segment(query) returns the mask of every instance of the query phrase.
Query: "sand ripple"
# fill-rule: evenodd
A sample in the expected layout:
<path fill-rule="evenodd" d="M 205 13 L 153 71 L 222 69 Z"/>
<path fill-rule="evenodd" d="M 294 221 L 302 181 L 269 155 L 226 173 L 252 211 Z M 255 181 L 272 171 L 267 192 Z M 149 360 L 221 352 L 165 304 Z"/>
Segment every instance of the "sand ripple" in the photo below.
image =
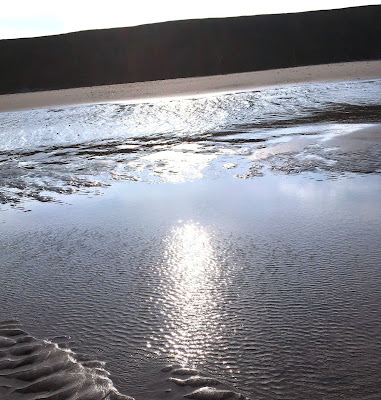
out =
<path fill-rule="evenodd" d="M 21 329 L 20 325 L 16 320 L 0 321 L 0 399 L 5 400 L 36 400 L 40 399 L 59 400 L 79 399 L 84 400 L 134 400 L 119 393 L 113 385 L 102 363 L 95 361 L 81 362 L 76 359 L 75 353 L 60 347 L 55 343 L 34 338 Z"/>

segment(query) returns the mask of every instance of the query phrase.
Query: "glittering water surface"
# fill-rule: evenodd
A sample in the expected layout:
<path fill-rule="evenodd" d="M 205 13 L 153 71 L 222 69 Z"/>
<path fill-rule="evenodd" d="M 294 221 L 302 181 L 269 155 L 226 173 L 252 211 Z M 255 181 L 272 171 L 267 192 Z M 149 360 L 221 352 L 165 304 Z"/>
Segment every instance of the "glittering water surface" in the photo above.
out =
<path fill-rule="evenodd" d="M 107 104 L 0 114 L 0 277 L 0 399 L 123 399 L 122 392 L 138 399 L 218 398 L 279 399 L 378 399 L 381 392 L 380 378 L 381 278 L 380 264 L 381 182 L 381 81 L 279 87 L 255 92 L 141 104 Z"/>
<path fill-rule="evenodd" d="M 260 91 L 205 98 L 162 101 L 150 104 L 107 104 L 6 113 L 0 114 L 0 203 L 18 203 L 30 198 L 50 202 L 63 193 L 87 192 L 110 185 L 117 180 L 135 180 L 149 182 L 185 182 L 209 176 L 220 176 L 224 171 L 233 176 L 250 177 L 261 175 L 268 168 L 290 173 L 322 170 L 331 175 L 353 172 L 370 173 L 380 170 L 380 132 L 369 135 L 362 133 L 350 139 L 356 145 L 342 149 L 334 138 L 380 123 L 381 101 L 381 80 L 363 82 L 294 86 L 267 89 Z"/>

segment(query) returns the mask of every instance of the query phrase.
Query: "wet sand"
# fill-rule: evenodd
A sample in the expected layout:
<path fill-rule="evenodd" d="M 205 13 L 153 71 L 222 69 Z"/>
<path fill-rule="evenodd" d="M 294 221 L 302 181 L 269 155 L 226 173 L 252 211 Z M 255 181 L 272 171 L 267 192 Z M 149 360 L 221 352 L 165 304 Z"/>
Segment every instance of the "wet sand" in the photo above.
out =
<path fill-rule="evenodd" d="M 336 81 L 376 79 L 381 78 L 381 61 L 367 61 L 361 62 L 342 63 L 279 69 L 200 77 L 163 80 L 133 83 L 77 88 L 25 93 L 0 95 L 0 112 L 36 108 L 119 101 L 136 103 L 140 101 L 172 97 L 192 97 L 210 94 L 246 91 L 273 86 L 299 83 L 318 82 L 332 82 Z"/>
<path fill-rule="evenodd" d="M 352 152 L 365 151 L 369 150 L 376 145 L 381 145 L 381 125 L 375 125 L 363 129 L 357 130 L 353 132 L 346 135 L 340 135 L 332 138 L 326 141 L 325 144 L 328 147 L 338 147 L 343 152 Z"/>

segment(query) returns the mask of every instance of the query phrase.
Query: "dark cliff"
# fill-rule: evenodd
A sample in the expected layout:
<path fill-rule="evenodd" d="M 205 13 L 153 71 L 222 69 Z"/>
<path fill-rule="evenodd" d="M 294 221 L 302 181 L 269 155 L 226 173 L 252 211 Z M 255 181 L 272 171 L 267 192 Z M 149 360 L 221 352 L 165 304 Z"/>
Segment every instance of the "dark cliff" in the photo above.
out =
<path fill-rule="evenodd" d="M 158 80 L 264 70 L 298 66 L 381 59 L 381 6 L 366 6 L 347 9 L 290 14 L 179 21 L 115 29 L 86 31 L 48 37 L 4 40 L 0 40 L 0 94 L 42 90 Z"/>

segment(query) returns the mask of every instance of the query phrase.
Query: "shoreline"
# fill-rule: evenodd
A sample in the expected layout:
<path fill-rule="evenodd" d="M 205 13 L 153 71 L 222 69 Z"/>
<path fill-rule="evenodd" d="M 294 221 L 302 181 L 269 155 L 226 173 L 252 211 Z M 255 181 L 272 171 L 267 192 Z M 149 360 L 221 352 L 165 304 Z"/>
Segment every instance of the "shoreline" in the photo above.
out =
<path fill-rule="evenodd" d="M 129 102 L 133 103 L 166 98 L 185 98 L 228 93 L 249 91 L 267 87 L 318 82 L 348 81 L 381 78 L 381 60 L 375 61 L 366 61 L 316 65 L 308 66 L 239 73 L 198 77 L 172 79 L 121 84 L 106 85 L 89 87 L 0 95 L 0 112 L 78 105 L 113 102 Z"/>

